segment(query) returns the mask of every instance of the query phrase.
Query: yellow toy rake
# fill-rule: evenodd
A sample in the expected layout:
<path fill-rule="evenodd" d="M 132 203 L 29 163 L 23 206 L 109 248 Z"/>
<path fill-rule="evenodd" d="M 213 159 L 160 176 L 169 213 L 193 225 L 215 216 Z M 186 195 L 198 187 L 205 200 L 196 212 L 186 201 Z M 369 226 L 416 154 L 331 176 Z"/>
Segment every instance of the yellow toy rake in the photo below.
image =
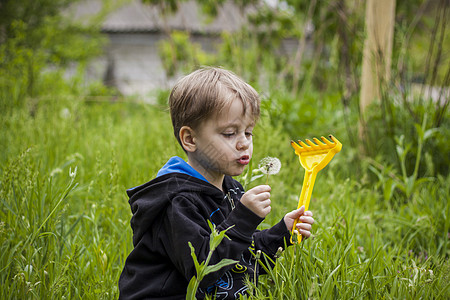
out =
<path fill-rule="evenodd" d="M 305 207 L 305 211 L 308 210 L 309 204 L 317 173 L 329 163 L 336 153 L 340 152 L 342 145 L 334 136 L 330 135 L 331 142 L 322 136 L 321 138 L 323 142 L 316 138 L 313 138 L 314 143 L 310 140 L 306 138 L 306 144 L 299 140 L 298 144 L 291 140 L 291 145 L 295 150 L 295 154 L 299 156 L 300 165 L 305 169 L 305 174 L 300 197 L 297 209 L 299 209 L 303 204 Z M 292 230 L 291 243 L 294 243 L 294 231 L 299 220 L 297 219 L 294 223 Z M 302 237 L 297 231 L 297 240 L 299 244 L 301 241 Z"/>

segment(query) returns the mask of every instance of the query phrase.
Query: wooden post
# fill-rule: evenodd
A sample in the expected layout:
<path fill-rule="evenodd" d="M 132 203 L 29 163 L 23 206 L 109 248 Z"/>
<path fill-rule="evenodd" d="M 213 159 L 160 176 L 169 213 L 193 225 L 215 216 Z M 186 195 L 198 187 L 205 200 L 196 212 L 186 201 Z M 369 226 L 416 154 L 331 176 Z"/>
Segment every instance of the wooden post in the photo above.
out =
<path fill-rule="evenodd" d="M 375 100 L 380 98 L 380 85 L 389 81 L 390 77 L 390 72 L 395 20 L 395 0 L 367 0 L 366 7 L 366 35 L 363 52 L 363 61 L 361 79 L 360 104 L 360 137 L 364 139 L 365 135 L 364 114 L 368 106 Z"/>

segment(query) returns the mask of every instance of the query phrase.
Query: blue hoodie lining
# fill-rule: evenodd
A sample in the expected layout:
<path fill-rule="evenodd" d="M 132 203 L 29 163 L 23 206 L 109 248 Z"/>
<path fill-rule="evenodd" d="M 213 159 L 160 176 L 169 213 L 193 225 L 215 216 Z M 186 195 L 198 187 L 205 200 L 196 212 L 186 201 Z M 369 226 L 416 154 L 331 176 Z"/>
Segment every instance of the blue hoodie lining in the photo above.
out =
<path fill-rule="evenodd" d="M 159 170 L 156 177 L 171 173 L 179 173 L 186 174 L 193 177 L 200 179 L 208 183 L 207 179 L 180 157 L 176 156 L 170 158 L 166 164 Z"/>

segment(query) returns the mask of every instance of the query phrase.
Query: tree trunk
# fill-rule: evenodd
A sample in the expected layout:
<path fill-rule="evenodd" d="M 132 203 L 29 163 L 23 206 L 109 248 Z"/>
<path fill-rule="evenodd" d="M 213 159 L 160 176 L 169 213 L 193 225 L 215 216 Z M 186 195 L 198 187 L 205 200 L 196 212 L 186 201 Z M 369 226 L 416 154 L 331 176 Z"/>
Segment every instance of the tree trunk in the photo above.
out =
<path fill-rule="evenodd" d="M 381 94 L 380 87 L 390 79 L 390 72 L 395 20 L 395 0 L 367 0 L 366 7 L 366 36 L 363 53 L 363 61 L 361 79 L 360 104 L 360 138 L 366 139 L 366 132 L 364 120 L 364 115 L 367 108 L 373 101 L 380 98 Z"/>

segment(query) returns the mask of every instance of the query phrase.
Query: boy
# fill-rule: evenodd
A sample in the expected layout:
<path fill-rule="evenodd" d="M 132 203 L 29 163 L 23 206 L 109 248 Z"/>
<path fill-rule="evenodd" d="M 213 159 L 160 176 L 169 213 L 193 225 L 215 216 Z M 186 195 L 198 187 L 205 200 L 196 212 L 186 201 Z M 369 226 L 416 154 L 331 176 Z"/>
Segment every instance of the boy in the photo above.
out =
<path fill-rule="evenodd" d="M 215 250 L 209 264 L 215 264 L 224 258 L 238 260 L 238 264 L 229 266 L 207 275 L 200 284 L 196 297 L 203 298 L 208 294 L 220 299 L 238 299 L 246 290 L 244 278 L 253 279 L 261 270 L 252 254 L 260 250 L 274 260 L 278 249 L 290 244 L 290 231 L 295 219 L 300 217 L 301 222 L 297 226 L 300 233 L 307 238 L 314 220 L 310 211 L 304 212 L 304 208 L 287 213 L 280 222 L 269 229 L 258 232 L 257 227 L 270 211 L 270 185 L 257 186 L 244 193 L 243 187 L 230 176 L 240 175 L 252 157 L 252 132 L 260 112 L 260 100 L 256 91 L 233 73 L 219 68 L 203 68 L 181 79 L 174 87 L 169 98 L 170 110 L 175 136 L 187 155 L 187 162 L 178 157 L 172 157 L 152 181 L 127 191 L 133 215 L 131 221 L 134 249 L 127 259 L 119 281 L 120 299 L 185 299 L 188 282 L 196 273 L 188 242 L 193 244 L 199 263 L 208 257 L 210 230 L 207 220 L 211 221 L 219 231 L 232 227 L 227 232 L 227 236 Z"/>

